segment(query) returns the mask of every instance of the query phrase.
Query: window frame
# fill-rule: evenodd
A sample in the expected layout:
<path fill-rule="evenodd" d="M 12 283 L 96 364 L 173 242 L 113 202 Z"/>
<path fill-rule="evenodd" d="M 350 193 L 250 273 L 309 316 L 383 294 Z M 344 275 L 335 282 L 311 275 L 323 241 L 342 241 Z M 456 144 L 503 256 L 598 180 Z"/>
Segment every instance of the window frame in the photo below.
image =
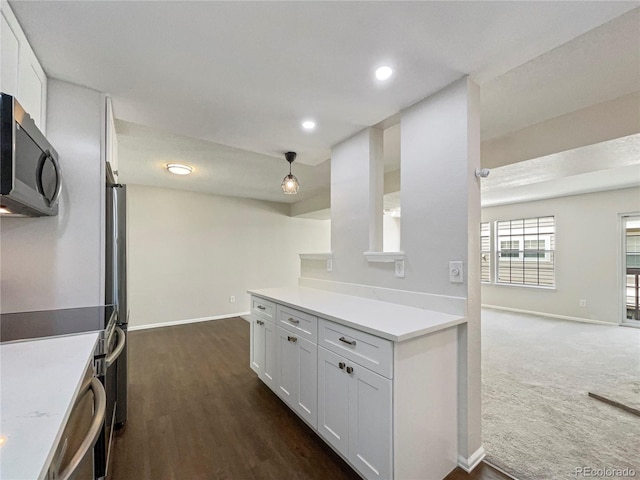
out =
<path fill-rule="evenodd" d="M 495 252 L 493 256 L 493 285 L 502 286 L 515 286 L 556 290 L 556 236 L 557 232 L 555 215 L 546 215 L 526 218 L 519 218 L 507 220 L 496 220 L 492 222 L 494 237 Z M 520 263 L 520 268 L 516 267 L 516 271 L 521 270 L 522 274 L 522 282 L 514 282 L 511 267 L 513 262 Z M 508 260 L 509 272 L 508 279 L 504 280 L 500 276 L 502 259 Z M 536 270 L 537 282 L 527 283 L 527 271 Z M 551 271 L 551 281 L 541 283 L 541 272 Z M 544 248 L 531 249 L 526 247 L 526 241 L 536 241 L 538 248 L 543 241 Z M 506 223 L 509 227 L 509 232 L 516 230 L 516 234 L 500 235 Z M 533 228 L 530 221 L 536 221 L 535 233 L 527 233 L 526 230 Z M 507 246 L 512 247 L 516 244 L 518 248 L 502 248 L 507 242 L 511 242 Z M 541 268 L 541 266 L 550 265 L 550 269 Z M 537 263 L 537 267 L 531 268 L 533 263 Z M 502 254 L 506 250 L 509 256 Z M 528 251 L 535 255 L 527 255 Z M 540 225 L 542 219 L 546 221 Z M 548 219 L 552 219 L 550 226 Z"/>

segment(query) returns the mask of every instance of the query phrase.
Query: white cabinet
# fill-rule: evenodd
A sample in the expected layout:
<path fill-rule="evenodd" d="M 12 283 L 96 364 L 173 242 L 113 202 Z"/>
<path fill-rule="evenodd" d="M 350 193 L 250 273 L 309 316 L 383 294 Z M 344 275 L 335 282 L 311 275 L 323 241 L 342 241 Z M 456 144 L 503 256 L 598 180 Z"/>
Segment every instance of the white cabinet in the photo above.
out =
<path fill-rule="evenodd" d="M 114 175 L 114 179 L 117 183 L 119 174 L 118 167 L 118 145 L 116 132 L 115 121 L 111 98 L 107 97 L 106 102 L 105 137 L 105 153 L 107 164 L 108 162 Z"/>
<path fill-rule="evenodd" d="M 317 423 L 317 345 L 281 327 L 277 327 L 277 335 L 276 358 L 278 387 L 276 391 L 281 398 L 308 423 L 315 428 Z"/>
<path fill-rule="evenodd" d="M 15 97 L 43 133 L 46 131 L 46 106 L 47 78 L 21 27 L 7 2 L 3 0 L 0 3 L 0 90 Z"/>
<path fill-rule="evenodd" d="M 392 479 L 392 384 L 391 380 L 383 377 L 323 347 L 318 348 L 318 432 L 340 453 L 367 479 Z"/>
<path fill-rule="evenodd" d="M 322 309 L 293 304 L 289 299 L 252 297 L 252 311 L 251 366 L 288 406 L 317 431 L 320 436 L 366 480 L 441 480 L 457 466 L 457 343 L 458 333 L 456 327 L 445 327 L 405 341 L 394 341 L 357 328 L 359 324 L 346 320 L 355 312 L 353 308 L 345 308 L 343 324 L 336 313 L 336 303 L 346 301 L 343 296 L 328 304 L 332 320 L 322 318 Z M 270 328 L 275 328 L 275 360 L 268 361 L 272 346 L 269 339 Z M 276 367 L 274 375 L 265 374 L 274 363 Z M 390 318 L 389 322 L 401 322 L 401 318 Z"/>
<path fill-rule="evenodd" d="M 276 391 L 276 349 L 276 329 L 275 324 L 262 318 L 252 317 L 250 327 L 251 332 L 250 353 L 250 366 L 258 375 L 261 380 L 273 390 Z"/>
<path fill-rule="evenodd" d="M 318 433 L 337 450 L 346 456 L 349 445 L 349 390 L 350 378 L 345 373 L 346 364 L 344 358 L 321 347 L 318 351 Z"/>
<path fill-rule="evenodd" d="M 383 377 L 359 365 L 348 363 L 346 369 L 347 375 L 352 377 L 349 386 L 349 445 L 348 458 L 358 471 L 368 479 L 392 479 L 392 391 L 391 380 Z"/>

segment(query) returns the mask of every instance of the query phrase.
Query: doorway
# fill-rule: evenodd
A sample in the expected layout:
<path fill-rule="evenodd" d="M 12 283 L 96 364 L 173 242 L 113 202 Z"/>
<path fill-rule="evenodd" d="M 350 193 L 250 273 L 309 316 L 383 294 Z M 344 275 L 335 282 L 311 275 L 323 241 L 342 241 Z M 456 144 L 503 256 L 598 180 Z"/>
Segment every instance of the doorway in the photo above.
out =
<path fill-rule="evenodd" d="M 623 246 L 622 250 L 623 296 L 623 314 L 622 323 L 636 326 L 640 326 L 640 215 L 625 215 L 621 217 L 623 238 L 622 241 Z"/>

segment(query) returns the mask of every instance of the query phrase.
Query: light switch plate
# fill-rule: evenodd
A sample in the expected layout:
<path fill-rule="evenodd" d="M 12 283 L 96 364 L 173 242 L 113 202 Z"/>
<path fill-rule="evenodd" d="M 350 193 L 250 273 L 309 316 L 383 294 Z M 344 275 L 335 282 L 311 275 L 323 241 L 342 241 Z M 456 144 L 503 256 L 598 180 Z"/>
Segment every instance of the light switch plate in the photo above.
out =
<path fill-rule="evenodd" d="M 404 278 L 405 276 L 404 264 L 404 260 L 396 260 L 395 263 L 395 277 L 400 278 Z"/>
<path fill-rule="evenodd" d="M 450 282 L 455 283 L 464 283 L 463 261 L 449 261 L 449 270 Z"/>

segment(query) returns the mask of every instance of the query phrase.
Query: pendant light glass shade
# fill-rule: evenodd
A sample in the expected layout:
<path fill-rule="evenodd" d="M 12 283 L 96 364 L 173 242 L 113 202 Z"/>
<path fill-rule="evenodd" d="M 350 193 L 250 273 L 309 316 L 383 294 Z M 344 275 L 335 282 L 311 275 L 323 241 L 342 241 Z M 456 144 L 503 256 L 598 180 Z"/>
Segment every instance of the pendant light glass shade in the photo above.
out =
<path fill-rule="evenodd" d="M 289 174 L 285 176 L 281 185 L 282 189 L 285 194 L 297 194 L 300 186 L 297 178 L 292 174 L 291 169 L 291 165 L 297 156 L 295 152 L 288 152 L 284 154 L 287 161 L 288 161 L 290 166 L 290 170 Z"/>
<path fill-rule="evenodd" d="M 289 174 L 285 176 L 281 185 L 282 189 L 285 194 L 297 194 L 299 190 L 299 184 L 297 179 L 293 174 Z"/>

